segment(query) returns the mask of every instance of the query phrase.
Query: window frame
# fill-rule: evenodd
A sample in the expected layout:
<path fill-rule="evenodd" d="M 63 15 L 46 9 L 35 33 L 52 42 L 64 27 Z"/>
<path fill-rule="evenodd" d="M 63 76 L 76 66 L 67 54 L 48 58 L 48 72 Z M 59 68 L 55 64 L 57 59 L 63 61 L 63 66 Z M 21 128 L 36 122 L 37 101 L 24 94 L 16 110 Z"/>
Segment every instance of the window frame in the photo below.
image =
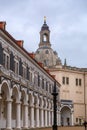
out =
<path fill-rule="evenodd" d="M 15 57 L 14 62 L 14 70 L 15 74 L 18 74 L 19 76 L 19 62 Z"/>
<path fill-rule="evenodd" d="M 3 65 L 5 69 L 9 70 L 10 68 L 10 54 L 5 51 L 3 53 Z"/>

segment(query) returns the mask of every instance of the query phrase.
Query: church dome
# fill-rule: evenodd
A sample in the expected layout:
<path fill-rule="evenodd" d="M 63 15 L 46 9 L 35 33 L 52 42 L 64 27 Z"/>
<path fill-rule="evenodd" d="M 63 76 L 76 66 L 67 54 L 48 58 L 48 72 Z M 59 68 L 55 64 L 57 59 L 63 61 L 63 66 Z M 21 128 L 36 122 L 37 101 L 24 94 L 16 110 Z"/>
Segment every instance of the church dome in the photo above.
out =
<path fill-rule="evenodd" d="M 60 57 L 59 59 L 57 53 L 54 53 L 56 52 L 52 50 L 54 49 L 47 47 L 41 47 L 43 48 L 38 48 L 35 54 L 35 59 L 39 62 L 44 63 L 42 64 L 46 67 L 50 67 L 58 65 L 62 64 L 61 63 Z"/>
<path fill-rule="evenodd" d="M 52 67 L 57 65 L 61 65 L 61 61 L 59 57 L 58 56 L 57 52 L 55 51 L 51 48 L 50 39 L 50 34 L 49 27 L 46 23 L 46 19 L 44 19 L 44 23 L 42 27 L 41 28 L 40 35 L 40 39 L 39 48 L 36 50 L 35 55 L 35 59 L 39 62 L 43 63 L 44 67 Z"/>

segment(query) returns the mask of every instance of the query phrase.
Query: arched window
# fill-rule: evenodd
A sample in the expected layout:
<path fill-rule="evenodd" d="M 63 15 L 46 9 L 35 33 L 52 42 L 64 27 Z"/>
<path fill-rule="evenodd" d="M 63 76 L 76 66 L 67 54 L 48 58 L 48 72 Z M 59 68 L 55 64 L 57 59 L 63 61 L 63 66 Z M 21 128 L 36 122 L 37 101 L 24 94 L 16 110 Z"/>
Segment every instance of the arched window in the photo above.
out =
<path fill-rule="evenodd" d="M 49 54 L 49 51 L 47 50 L 44 52 L 47 54 Z"/>
<path fill-rule="evenodd" d="M 47 35 L 45 33 L 43 36 L 43 41 L 46 42 L 47 40 Z"/>

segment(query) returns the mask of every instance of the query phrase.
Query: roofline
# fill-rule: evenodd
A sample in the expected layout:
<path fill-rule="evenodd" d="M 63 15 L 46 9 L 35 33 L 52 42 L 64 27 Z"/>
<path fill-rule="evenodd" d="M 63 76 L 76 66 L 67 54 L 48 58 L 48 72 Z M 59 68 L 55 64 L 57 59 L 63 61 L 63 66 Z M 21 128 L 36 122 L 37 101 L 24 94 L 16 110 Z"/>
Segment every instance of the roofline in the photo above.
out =
<path fill-rule="evenodd" d="M 28 54 L 30 53 L 21 46 L 17 44 L 17 40 L 16 40 L 12 37 L 13 36 L 9 34 L 9 32 L 4 29 L 0 29 L 4 34 L 5 32 L 5 35 L 7 35 L 19 48 L 23 50 L 21 51 L 24 51 L 35 63 L 39 65 L 39 67 L 43 69 L 52 79 L 58 83 L 59 87 L 62 85 L 51 75 L 51 74 L 47 72 L 45 68 L 40 65 L 31 55 Z"/>

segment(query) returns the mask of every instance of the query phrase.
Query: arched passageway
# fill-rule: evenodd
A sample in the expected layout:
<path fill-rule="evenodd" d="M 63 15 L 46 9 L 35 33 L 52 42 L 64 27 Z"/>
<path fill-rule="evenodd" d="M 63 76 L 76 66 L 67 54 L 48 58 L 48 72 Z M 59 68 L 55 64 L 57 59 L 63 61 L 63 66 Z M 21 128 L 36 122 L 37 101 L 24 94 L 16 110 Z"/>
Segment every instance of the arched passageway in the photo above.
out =
<path fill-rule="evenodd" d="M 72 124 L 71 121 L 71 110 L 68 106 L 64 106 L 61 110 L 61 125 L 66 126 L 68 126 Z"/>
<path fill-rule="evenodd" d="M 5 81 L 3 81 L 0 89 L 1 93 L 0 91 L 0 124 L 2 128 L 11 128 L 11 120 L 10 121 L 9 116 L 11 118 L 11 103 L 9 99 L 10 99 L 10 95 L 9 84 Z"/>

